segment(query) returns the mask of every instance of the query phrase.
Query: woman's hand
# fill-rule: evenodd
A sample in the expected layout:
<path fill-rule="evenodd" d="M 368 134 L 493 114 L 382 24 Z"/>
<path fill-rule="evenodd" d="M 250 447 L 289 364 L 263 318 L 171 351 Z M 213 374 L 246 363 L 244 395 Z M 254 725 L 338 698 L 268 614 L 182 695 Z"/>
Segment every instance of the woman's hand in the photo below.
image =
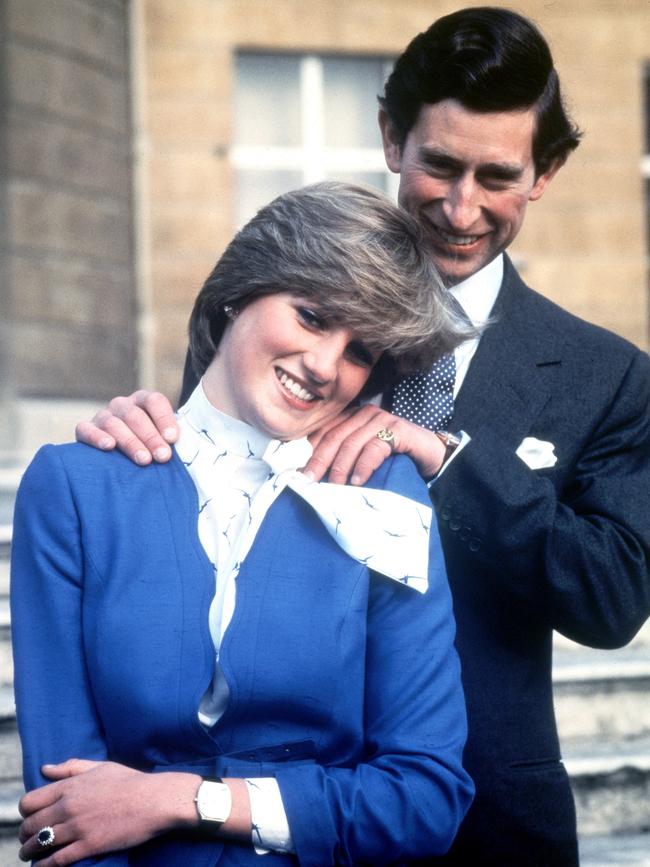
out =
<path fill-rule="evenodd" d="M 315 452 L 303 470 L 313 479 L 320 480 L 329 469 L 328 481 L 335 483 L 362 485 L 392 452 L 405 454 L 411 457 L 423 479 L 430 480 L 440 471 L 447 450 L 441 441 L 433 432 L 392 414 L 373 404 L 369 404 L 355 410 L 346 411 L 309 437 Z M 388 429 L 394 433 L 393 447 L 376 436 L 381 429 Z"/>
<path fill-rule="evenodd" d="M 54 782 L 25 794 L 18 807 L 24 819 L 20 828 L 19 838 L 22 846 L 18 855 L 24 862 L 50 851 L 51 855 L 39 861 L 40 867 L 52 867 L 71 864 L 81 859 L 111 851 L 132 848 L 172 828 L 198 827 L 199 821 L 194 799 L 202 778 L 190 773 L 144 773 L 116 763 L 71 759 L 61 764 L 43 766 L 43 774 Z M 40 829 L 50 826 L 54 831 L 55 841 L 51 849 L 42 847 L 35 838 Z"/>

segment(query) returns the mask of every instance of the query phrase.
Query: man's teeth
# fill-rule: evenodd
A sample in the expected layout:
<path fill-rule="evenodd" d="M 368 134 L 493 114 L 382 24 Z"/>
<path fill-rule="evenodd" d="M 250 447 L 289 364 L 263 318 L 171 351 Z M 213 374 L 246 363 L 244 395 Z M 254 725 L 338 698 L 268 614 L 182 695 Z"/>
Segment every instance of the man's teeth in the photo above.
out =
<path fill-rule="evenodd" d="M 295 396 L 304 401 L 311 401 L 315 399 L 315 395 L 290 378 L 284 371 L 279 378 L 283 386 Z"/>
<path fill-rule="evenodd" d="M 450 244 L 461 246 L 470 245 L 479 239 L 480 235 L 472 235 L 464 236 L 451 234 L 446 232 L 439 227 L 436 226 L 436 230 L 443 240 Z"/>

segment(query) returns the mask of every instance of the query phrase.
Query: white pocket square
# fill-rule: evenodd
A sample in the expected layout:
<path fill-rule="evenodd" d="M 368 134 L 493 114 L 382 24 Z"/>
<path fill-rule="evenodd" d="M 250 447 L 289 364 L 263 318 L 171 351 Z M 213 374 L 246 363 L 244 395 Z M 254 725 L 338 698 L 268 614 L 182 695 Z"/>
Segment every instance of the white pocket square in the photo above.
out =
<path fill-rule="evenodd" d="M 516 451 L 516 455 L 531 469 L 535 470 L 554 466 L 557 461 L 557 457 L 554 452 L 554 445 L 549 442 L 540 440 L 534 437 L 525 437 Z"/>

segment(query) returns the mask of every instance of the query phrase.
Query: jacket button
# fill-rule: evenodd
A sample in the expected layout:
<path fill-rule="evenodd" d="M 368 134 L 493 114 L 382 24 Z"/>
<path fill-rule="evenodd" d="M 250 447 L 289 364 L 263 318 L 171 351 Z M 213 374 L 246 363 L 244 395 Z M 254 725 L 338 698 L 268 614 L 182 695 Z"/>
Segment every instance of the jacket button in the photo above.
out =
<path fill-rule="evenodd" d="M 454 532 L 458 531 L 459 530 L 461 526 L 460 522 L 456 519 L 453 519 L 449 521 L 449 529 Z"/>
<path fill-rule="evenodd" d="M 449 507 L 445 506 L 440 511 L 440 516 L 443 521 L 448 521 L 451 513 Z"/>
<path fill-rule="evenodd" d="M 477 538 L 472 538 L 469 543 L 469 547 L 470 551 L 475 552 L 479 550 L 481 546 L 481 540 Z"/>
<path fill-rule="evenodd" d="M 463 541 L 468 541 L 470 537 L 471 533 L 471 528 L 469 527 L 462 527 L 459 534 L 459 538 Z"/>

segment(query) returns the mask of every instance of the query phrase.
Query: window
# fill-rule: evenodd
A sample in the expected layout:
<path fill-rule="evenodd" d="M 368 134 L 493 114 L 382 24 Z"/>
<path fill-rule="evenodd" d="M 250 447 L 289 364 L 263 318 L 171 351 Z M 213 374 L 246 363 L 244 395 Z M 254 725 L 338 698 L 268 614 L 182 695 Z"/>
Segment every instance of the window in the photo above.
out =
<path fill-rule="evenodd" d="M 396 182 L 385 166 L 377 122 L 377 95 L 381 93 L 391 66 L 389 58 L 365 58 L 333 56 L 263 54 L 243 52 L 236 57 L 235 134 L 232 155 L 237 181 L 236 222 L 241 225 L 269 200 L 287 190 L 325 179 L 367 183 L 393 195 L 396 189 Z"/>

